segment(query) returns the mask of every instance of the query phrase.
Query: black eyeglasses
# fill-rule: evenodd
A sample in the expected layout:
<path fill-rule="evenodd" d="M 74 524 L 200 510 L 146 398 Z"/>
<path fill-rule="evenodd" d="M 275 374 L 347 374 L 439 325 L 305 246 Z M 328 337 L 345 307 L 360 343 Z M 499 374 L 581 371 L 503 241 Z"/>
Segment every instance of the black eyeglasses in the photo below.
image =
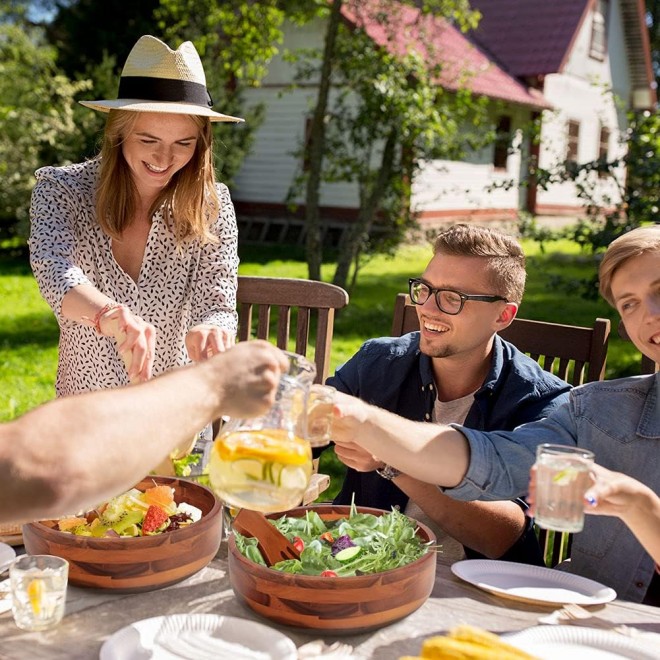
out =
<path fill-rule="evenodd" d="M 412 302 L 417 305 L 424 305 L 432 294 L 435 296 L 435 301 L 439 309 L 445 313 L 451 315 L 456 315 L 460 313 L 464 306 L 465 302 L 470 300 L 490 303 L 500 301 L 509 302 L 506 298 L 496 295 L 477 295 L 467 294 L 451 289 L 436 288 L 432 287 L 421 279 L 411 278 L 409 281 L 409 294 Z"/>

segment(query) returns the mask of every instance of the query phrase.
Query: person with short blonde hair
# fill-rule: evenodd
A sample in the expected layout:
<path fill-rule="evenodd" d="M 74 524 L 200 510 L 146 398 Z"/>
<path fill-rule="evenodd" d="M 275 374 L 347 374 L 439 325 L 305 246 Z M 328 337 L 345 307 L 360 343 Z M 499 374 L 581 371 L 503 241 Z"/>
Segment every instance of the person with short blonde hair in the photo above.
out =
<path fill-rule="evenodd" d="M 457 256 L 482 258 L 478 261 L 486 273 L 494 289 L 507 299 L 520 305 L 524 292 L 526 280 L 526 260 L 521 245 L 513 236 L 494 229 L 471 224 L 457 224 L 440 233 L 435 240 L 432 253 Z"/>

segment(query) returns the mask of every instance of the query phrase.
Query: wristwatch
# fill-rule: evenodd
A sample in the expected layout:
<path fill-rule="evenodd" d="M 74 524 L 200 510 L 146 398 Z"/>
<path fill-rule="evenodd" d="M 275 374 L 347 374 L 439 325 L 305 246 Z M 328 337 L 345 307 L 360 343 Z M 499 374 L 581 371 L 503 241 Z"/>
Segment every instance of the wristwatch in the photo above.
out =
<path fill-rule="evenodd" d="M 401 471 L 391 466 L 386 464 L 383 468 L 377 469 L 375 470 L 378 475 L 386 480 L 390 481 L 397 477 L 401 474 Z"/>

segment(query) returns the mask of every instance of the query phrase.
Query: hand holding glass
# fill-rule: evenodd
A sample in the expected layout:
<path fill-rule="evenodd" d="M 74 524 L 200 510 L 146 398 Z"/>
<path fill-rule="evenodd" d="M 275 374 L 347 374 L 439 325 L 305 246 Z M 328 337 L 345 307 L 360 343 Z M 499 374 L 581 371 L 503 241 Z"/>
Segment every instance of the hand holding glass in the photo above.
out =
<path fill-rule="evenodd" d="M 307 430 L 306 437 L 312 447 L 322 447 L 328 445 L 331 440 L 331 432 L 333 409 L 334 409 L 336 389 L 331 386 L 317 384 L 313 384 L 310 389 L 307 406 L 306 415 Z"/>
<path fill-rule="evenodd" d="M 542 528 L 571 533 L 582 531 L 584 523 L 584 495 L 590 484 L 589 474 L 594 462 L 594 454 L 589 450 L 564 445 L 542 444 L 537 447 L 536 471 L 536 491 L 534 503 L 536 524 Z"/>
<path fill-rule="evenodd" d="M 24 555 L 17 558 L 9 569 L 12 598 L 12 611 L 16 625 L 23 630 L 32 631 L 41 631 L 55 627 L 62 619 L 64 614 L 69 565 L 67 561 L 58 557 L 47 555 Z"/>

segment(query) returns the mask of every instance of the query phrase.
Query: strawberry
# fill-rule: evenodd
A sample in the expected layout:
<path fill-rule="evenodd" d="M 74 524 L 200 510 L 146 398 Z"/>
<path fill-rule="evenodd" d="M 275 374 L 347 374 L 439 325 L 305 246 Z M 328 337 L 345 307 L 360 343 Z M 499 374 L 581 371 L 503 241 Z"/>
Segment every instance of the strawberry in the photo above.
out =
<path fill-rule="evenodd" d="M 142 525 L 142 535 L 146 535 L 154 532 L 160 528 L 169 518 L 168 514 L 161 508 L 155 505 L 150 505 L 145 515 Z"/>

